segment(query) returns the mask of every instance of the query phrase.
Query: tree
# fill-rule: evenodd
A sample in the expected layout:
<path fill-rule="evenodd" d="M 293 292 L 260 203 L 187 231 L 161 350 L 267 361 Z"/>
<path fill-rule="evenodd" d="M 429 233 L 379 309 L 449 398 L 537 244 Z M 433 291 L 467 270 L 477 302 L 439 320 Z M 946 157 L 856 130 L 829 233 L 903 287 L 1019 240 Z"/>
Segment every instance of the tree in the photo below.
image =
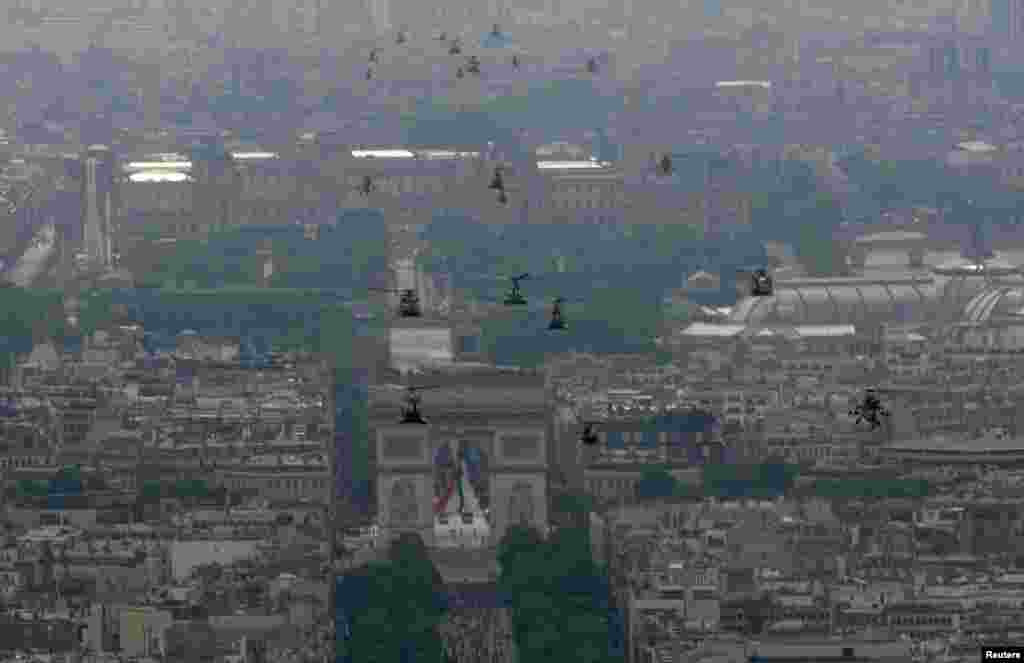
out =
<path fill-rule="evenodd" d="M 438 629 L 445 608 L 435 587 L 437 573 L 424 550 L 408 540 L 393 546 L 388 560 L 369 564 L 346 575 L 345 586 L 339 593 L 339 599 L 348 603 L 342 607 L 349 621 L 349 639 L 337 638 L 352 662 L 385 663 L 401 662 L 430 663 L 441 660 L 442 644 Z"/>
<path fill-rule="evenodd" d="M 566 521 L 573 523 L 578 527 L 586 527 L 589 523 L 589 514 L 594 511 L 594 506 L 593 499 L 589 496 L 584 496 L 568 494 L 561 494 L 554 499 L 553 510 L 555 513 L 563 515 Z"/>
<path fill-rule="evenodd" d="M 846 271 L 846 254 L 841 244 L 833 238 L 833 229 L 843 214 L 833 196 L 821 195 L 816 198 L 813 208 L 804 214 L 799 224 L 799 229 L 796 241 L 796 249 L 797 257 L 812 276 L 820 277 L 840 275 Z"/>
<path fill-rule="evenodd" d="M 522 528 L 510 528 L 500 545 L 501 573 L 498 584 L 512 598 L 513 630 L 521 658 L 554 663 L 569 657 L 599 663 L 609 662 L 608 584 L 604 572 L 592 561 L 589 528 L 562 527 L 545 542 L 535 531 Z"/>

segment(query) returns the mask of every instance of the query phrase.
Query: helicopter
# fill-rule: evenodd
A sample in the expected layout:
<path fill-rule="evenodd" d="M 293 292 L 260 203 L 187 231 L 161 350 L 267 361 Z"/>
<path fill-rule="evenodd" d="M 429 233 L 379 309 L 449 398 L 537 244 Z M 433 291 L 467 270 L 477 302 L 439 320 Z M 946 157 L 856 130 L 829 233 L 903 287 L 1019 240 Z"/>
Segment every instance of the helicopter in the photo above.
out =
<path fill-rule="evenodd" d="M 581 421 L 581 423 L 584 427 L 580 437 L 580 442 L 587 446 L 595 446 L 599 441 L 599 437 L 593 428 L 601 422 L 585 421 Z"/>
<path fill-rule="evenodd" d="M 495 190 L 502 191 L 505 189 L 502 175 L 504 171 L 500 165 L 495 168 L 492 180 L 488 188 Z"/>
<path fill-rule="evenodd" d="M 460 55 L 462 52 L 460 40 L 456 39 L 451 42 L 448 50 L 449 55 Z"/>
<path fill-rule="evenodd" d="M 369 57 L 369 61 L 370 63 L 374 63 L 378 61 L 378 50 L 379 49 L 375 48 L 370 51 Z"/>
<path fill-rule="evenodd" d="M 495 168 L 494 175 L 491 182 L 488 187 L 489 189 L 498 191 L 497 202 L 502 205 L 506 205 L 509 200 L 503 178 L 503 170 L 500 165 Z"/>
<path fill-rule="evenodd" d="M 400 299 L 398 313 L 400 317 L 407 318 L 415 318 L 422 317 L 422 312 L 418 295 L 414 289 L 391 289 L 371 288 L 370 290 L 376 292 L 388 292 L 400 294 Z"/>
<path fill-rule="evenodd" d="M 361 184 L 355 189 L 364 196 L 367 196 L 375 190 L 372 178 L 368 174 L 362 178 Z M 372 76 L 371 70 L 368 70 L 368 76 Z"/>
<path fill-rule="evenodd" d="M 865 422 L 869 424 L 872 430 L 876 430 L 882 426 L 882 419 L 890 416 L 889 410 L 883 407 L 877 389 L 873 388 L 868 388 L 865 392 L 863 400 L 849 412 L 850 417 L 855 417 L 857 425 Z"/>
<path fill-rule="evenodd" d="M 466 70 L 470 73 L 477 75 L 481 75 L 480 63 L 481 65 L 479 58 L 476 56 L 470 56 L 467 61 Z"/>
<path fill-rule="evenodd" d="M 423 418 L 419 408 L 422 398 L 418 392 L 425 390 L 441 388 L 438 384 L 429 386 L 409 386 L 405 387 L 404 404 L 402 408 L 402 417 L 400 421 L 401 424 L 413 424 L 424 425 L 428 422 Z"/>
<path fill-rule="evenodd" d="M 464 78 L 465 73 L 462 67 L 459 67 L 456 72 L 456 79 L 460 79 Z"/>
<path fill-rule="evenodd" d="M 668 176 L 672 174 L 674 170 L 673 162 L 670 156 L 666 153 L 658 163 L 657 169 L 659 174 L 663 176 Z"/>
<path fill-rule="evenodd" d="M 747 269 L 742 271 L 750 271 L 751 287 L 750 292 L 751 296 L 758 297 L 769 297 L 774 295 L 774 283 L 773 279 L 766 268 L 759 267 L 752 270 Z"/>
<path fill-rule="evenodd" d="M 512 289 L 505 295 L 504 304 L 508 306 L 521 306 L 526 304 L 527 302 L 521 293 L 519 284 L 521 280 L 530 279 L 530 274 L 526 273 L 521 274 L 521 275 L 509 278 L 512 282 Z"/>
<path fill-rule="evenodd" d="M 520 281 L 527 279 L 535 279 L 536 275 L 526 273 L 513 277 L 504 277 L 513 282 L 512 290 L 507 291 L 501 299 L 489 297 L 483 299 L 491 305 L 496 305 L 508 309 L 520 309 L 527 306 L 531 312 L 537 311 L 542 304 L 539 300 L 531 299 L 524 296 L 518 285 Z M 562 305 L 569 303 L 582 303 L 576 300 L 571 301 L 561 297 L 555 297 L 550 306 L 550 320 L 545 329 L 549 331 L 564 331 L 569 328 L 563 315 Z"/>
<path fill-rule="evenodd" d="M 513 67 L 518 69 L 519 67 L 519 57 L 514 55 L 511 62 Z"/>
<path fill-rule="evenodd" d="M 551 313 L 551 319 L 547 328 L 550 331 L 562 331 L 567 330 L 568 327 L 562 316 L 561 305 L 565 300 L 561 297 L 556 297 L 553 302 Z"/>
<path fill-rule="evenodd" d="M 368 68 L 365 74 L 365 80 L 369 81 L 373 79 L 373 70 L 372 68 Z"/>

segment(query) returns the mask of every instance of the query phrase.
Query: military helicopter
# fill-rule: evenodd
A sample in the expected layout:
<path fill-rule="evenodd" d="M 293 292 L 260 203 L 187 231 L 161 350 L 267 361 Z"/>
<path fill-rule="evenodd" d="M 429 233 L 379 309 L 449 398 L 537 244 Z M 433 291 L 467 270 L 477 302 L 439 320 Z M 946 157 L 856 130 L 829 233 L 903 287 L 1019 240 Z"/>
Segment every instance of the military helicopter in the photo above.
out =
<path fill-rule="evenodd" d="M 378 49 L 374 48 L 370 51 L 369 58 L 369 63 L 376 63 L 378 60 Z"/>
<path fill-rule="evenodd" d="M 580 421 L 583 427 L 580 438 L 581 443 L 587 446 L 595 446 L 599 441 L 599 437 L 593 428 L 601 422 L 585 421 Z"/>
<path fill-rule="evenodd" d="M 481 65 L 479 58 L 476 56 L 470 56 L 467 61 L 466 71 L 475 75 L 480 75 L 481 73 L 480 65 Z"/>
<path fill-rule="evenodd" d="M 500 165 L 495 167 L 493 178 L 488 188 L 495 190 L 502 191 L 504 190 L 503 173 L 503 169 Z"/>
<path fill-rule="evenodd" d="M 752 270 L 748 269 L 740 270 L 745 272 L 749 271 L 751 281 L 750 294 L 755 297 L 768 297 L 774 295 L 774 282 L 767 269 L 763 267 L 759 267 Z"/>
<path fill-rule="evenodd" d="M 526 304 L 527 302 L 521 293 L 519 283 L 523 280 L 531 278 L 529 273 L 523 273 L 521 275 L 509 278 L 512 282 L 512 289 L 505 295 L 504 304 L 507 306 L 521 306 Z"/>
<path fill-rule="evenodd" d="M 565 322 L 562 316 L 561 305 L 567 301 L 561 297 L 556 297 L 553 302 L 551 313 L 551 319 L 547 328 L 550 331 L 563 331 L 567 330 L 568 326 Z"/>
<path fill-rule="evenodd" d="M 456 38 L 456 39 L 452 41 L 449 47 L 448 55 L 460 55 L 462 52 L 460 40 Z"/>
<path fill-rule="evenodd" d="M 519 57 L 514 55 L 511 62 L 513 67 L 517 69 L 519 68 Z"/>
<path fill-rule="evenodd" d="M 538 278 L 536 275 L 526 273 L 513 277 L 506 277 L 514 283 L 511 290 L 506 291 L 504 295 L 500 300 L 496 297 L 484 297 L 483 301 L 492 306 L 497 305 L 507 309 L 521 309 L 526 306 L 531 312 L 538 311 L 541 306 L 547 306 L 537 299 L 530 299 L 524 296 L 518 284 L 521 280 Z M 550 305 L 550 320 L 545 330 L 552 331 L 564 331 L 568 329 L 568 325 L 565 320 L 562 309 L 562 304 L 573 303 L 582 303 L 576 300 L 568 300 L 562 297 L 555 297 Z"/>
<path fill-rule="evenodd" d="M 422 317 L 422 312 L 418 295 L 414 289 L 391 289 L 371 288 L 370 290 L 376 292 L 387 292 L 399 294 L 400 298 L 398 312 L 399 316 L 405 318 L 415 318 Z"/>
<path fill-rule="evenodd" d="M 868 388 L 865 392 L 863 400 L 849 412 L 850 416 L 855 418 L 857 424 L 868 422 L 872 430 L 876 430 L 882 426 L 883 419 L 890 416 L 889 410 L 883 407 L 877 389 L 873 388 Z"/>
<path fill-rule="evenodd" d="M 661 160 L 658 163 L 657 169 L 659 174 L 663 176 L 668 176 L 672 174 L 674 170 L 673 162 L 670 156 L 667 154 L 662 156 Z"/>
<path fill-rule="evenodd" d="M 456 79 L 460 79 L 464 78 L 465 73 L 462 67 L 459 67 L 456 72 Z"/>
<path fill-rule="evenodd" d="M 402 417 L 400 421 L 401 424 L 413 424 L 424 425 L 428 422 L 422 417 L 419 406 L 422 401 L 422 396 L 418 393 L 425 390 L 441 388 L 437 385 L 430 386 L 409 386 L 405 387 L 404 404 L 402 408 Z"/>
<path fill-rule="evenodd" d="M 498 191 L 497 202 L 502 205 L 506 205 L 509 200 L 506 187 L 503 178 L 504 169 L 500 165 L 495 168 L 492 180 L 488 187 L 489 189 Z"/>
<path fill-rule="evenodd" d="M 365 76 L 365 80 L 369 81 L 373 79 L 373 69 L 369 67 L 366 71 Z"/>
<path fill-rule="evenodd" d="M 372 178 L 368 174 L 362 178 L 361 184 L 356 189 L 362 196 L 367 196 L 375 190 Z M 368 71 L 368 75 L 370 75 L 371 71 Z"/>

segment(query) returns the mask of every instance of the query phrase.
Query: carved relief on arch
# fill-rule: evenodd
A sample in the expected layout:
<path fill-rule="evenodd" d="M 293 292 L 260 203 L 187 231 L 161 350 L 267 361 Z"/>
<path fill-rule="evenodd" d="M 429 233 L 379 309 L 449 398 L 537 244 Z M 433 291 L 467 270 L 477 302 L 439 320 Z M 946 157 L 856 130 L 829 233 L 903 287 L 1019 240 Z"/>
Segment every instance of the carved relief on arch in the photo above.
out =
<path fill-rule="evenodd" d="M 498 458 L 502 464 L 527 464 L 544 463 L 546 454 L 545 443 L 543 432 L 534 430 L 507 430 L 500 433 L 497 440 Z"/>
<path fill-rule="evenodd" d="M 507 522 L 509 526 L 518 525 L 528 526 L 534 522 L 535 512 L 534 498 L 531 484 L 525 481 L 517 481 L 511 488 L 509 492 L 507 514 Z"/>
<path fill-rule="evenodd" d="M 419 519 L 419 498 L 415 484 L 410 478 L 403 478 L 394 481 L 391 486 L 389 498 L 389 523 L 391 527 L 417 527 Z"/>

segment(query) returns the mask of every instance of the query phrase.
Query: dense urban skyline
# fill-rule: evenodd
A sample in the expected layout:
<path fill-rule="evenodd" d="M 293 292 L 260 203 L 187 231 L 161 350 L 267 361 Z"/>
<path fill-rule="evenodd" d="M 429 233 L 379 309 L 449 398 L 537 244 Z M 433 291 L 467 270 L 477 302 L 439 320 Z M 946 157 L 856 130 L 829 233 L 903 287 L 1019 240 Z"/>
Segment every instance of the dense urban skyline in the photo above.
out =
<path fill-rule="evenodd" d="M 461 663 L 971 660 L 1021 641 L 1021 623 L 1024 304 L 1024 136 L 1019 129 L 1024 91 L 1024 3 L 1014 0 L 899 2 L 511 2 L 79 0 L 14 0 L 0 10 L 0 191 L 0 399 L 4 543 L 0 550 L 0 652 L 10 660 L 259 663 Z"/>

